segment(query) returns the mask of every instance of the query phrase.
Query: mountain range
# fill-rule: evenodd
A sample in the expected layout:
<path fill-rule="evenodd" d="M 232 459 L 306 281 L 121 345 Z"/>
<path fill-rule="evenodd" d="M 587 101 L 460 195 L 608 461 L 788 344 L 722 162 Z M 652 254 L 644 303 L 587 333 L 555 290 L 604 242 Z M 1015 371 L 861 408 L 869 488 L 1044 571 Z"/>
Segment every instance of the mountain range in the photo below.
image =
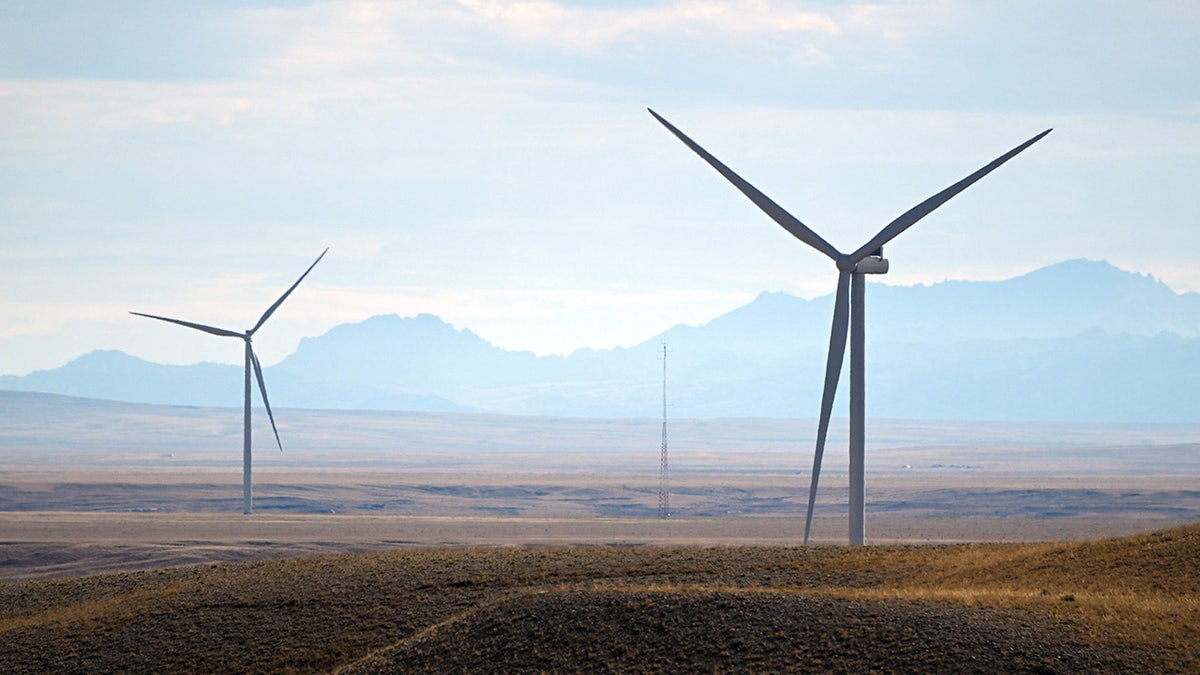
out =
<path fill-rule="evenodd" d="M 1073 259 L 1004 281 L 955 281 L 913 286 L 868 285 L 867 334 L 868 415 L 895 418 L 1146 422 L 1199 422 L 1200 408 L 1193 391 L 1200 378 L 1200 293 L 1177 293 L 1151 276 L 1120 270 L 1105 262 Z M 667 344 L 670 415 L 678 417 L 814 417 L 818 408 L 832 309 L 832 295 L 807 300 L 781 293 L 763 293 L 751 302 L 700 326 L 678 325 L 635 346 L 603 350 L 582 349 L 563 357 L 500 349 L 467 329 L 457 329 L 429 313 L 407 318 L 385 314 L 301 340 L 296 352 L 265 372 L 273 407 L 483 412 L 584 417 L 653 417 L 661 412 L 662 346 Z M 242 367 L 207 363 L 186 366 L 159 365 L 116 351 L 96 351 L 56 369 L 0 378 L 0 388 L 149 403 L 232 406 L 240 405 Z M 834 412 L 845 411 L 845 379 Z"/>

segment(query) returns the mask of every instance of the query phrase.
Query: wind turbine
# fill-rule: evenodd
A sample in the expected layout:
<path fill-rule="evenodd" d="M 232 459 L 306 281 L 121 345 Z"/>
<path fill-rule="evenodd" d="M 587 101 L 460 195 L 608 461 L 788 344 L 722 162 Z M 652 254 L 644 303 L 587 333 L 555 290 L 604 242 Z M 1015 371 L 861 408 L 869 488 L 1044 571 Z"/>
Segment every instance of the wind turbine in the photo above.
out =
<path fill-rule="evenodd" d="M 241 332 L 170 318 L 137 312 L 129 312 L 132 314 L 176 324 L 219 336 L 243 339 L 245 359 L 244 372 L 243 474 L 244 492 L 244 514 L 252 514 L 251 449 L 251 372 L 252 368 L 257 381 L 259 390 L 279 448 L 282 453 L 282 447 L 268 399 L 260 363 L 252 348 L 252 336 L 279 307 L 323 257 L 328 252 L 327 247 L 292 286 L 266 310 L 256 324 L 245 332 Z"/>
<path fill-rule="evenodd" d="M 862 546 L 865 540 L 865 422 L 865 274 L 886 274 L 889 262 L 883 257 L 882 247 L 911 226 L 953 197 L 1048 134 L 1051 130 L 1044 131 L 999 157 L 980 169 L 907 211 L 885 227 L 866 243 L 850 254 L 842 253 L 710 154 L 653 110 L 649 110 L 651 115 L 735 186 L 766 214 L 795 237 L 833 260 L 839 273 L 816 443 L 806 519 L 804 543 L 808 542 L 823 453 L 835 395 L 841 371 L 848 330 L 851 347 L 850 382 L 849 475 L 849 543 Z"/>

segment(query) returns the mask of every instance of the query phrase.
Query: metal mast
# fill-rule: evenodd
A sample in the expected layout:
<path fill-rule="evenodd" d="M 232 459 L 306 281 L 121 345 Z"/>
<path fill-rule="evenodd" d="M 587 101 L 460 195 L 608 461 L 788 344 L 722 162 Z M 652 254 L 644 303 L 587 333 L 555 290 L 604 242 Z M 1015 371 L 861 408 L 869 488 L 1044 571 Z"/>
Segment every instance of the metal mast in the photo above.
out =
<path fill-rule="evenodd" d="M 663 363 L 663 379 L 662 396 L 663 410 L 662 433 L 660 464 L 660 478 L 658 507 L 660 519 L 667 519 L 669 515 L 668 465 L 667 416 L 666 369 L 667 347 L 664 342 L 662 359 Z"/>

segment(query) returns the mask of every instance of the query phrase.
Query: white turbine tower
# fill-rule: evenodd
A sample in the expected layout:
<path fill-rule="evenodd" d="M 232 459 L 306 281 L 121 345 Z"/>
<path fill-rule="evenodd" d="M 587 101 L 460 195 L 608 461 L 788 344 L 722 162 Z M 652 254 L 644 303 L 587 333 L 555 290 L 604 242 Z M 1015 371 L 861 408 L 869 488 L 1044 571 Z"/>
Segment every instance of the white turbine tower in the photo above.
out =
<path fill-rule="evenodd" d="M 243 452 L 244 514 L 252 514 L 251 445 L 251 372 L 252 368 L 257 381 L 260 393 L 280 451 L 282 447 L 268 399 L 260 363 L 252 348 L 252 338 L 255 333 L 279 307 L 323 257 L 328 252 L 327 247 L 314 262 L 286 292 L 267 309 L 255 325 L 244 333 L 165 317 L 137 312 L 129 312 L 136 315 L 181 325 L 218 336 L 238 338 L 244 340 L 244 399 Z"/>
<path fill-rule="evenodd" d="M 1006 153 L 972 174 L 922 202 L 894 220 L 865 244 L 850 254 L 842 253 L 727 167 L 654 111 L 648 111 L 678 138 L 720 173 L 772 219 L 795 237 L 833 260 L 839 273 L 809 497 L 804 542 L 808 542 L 823 453 L 835 394 L 840 376 L 848 331 L 851 345 L 850 383 L 849 476 L 849 542 L 861 546 L 865 540 L 865 423 L 865 274 L 885 274 L 888 270 L 888 261 L 881 256 L 883 246 L 944 203 L 1049 133 L 1048 129 Z"/>

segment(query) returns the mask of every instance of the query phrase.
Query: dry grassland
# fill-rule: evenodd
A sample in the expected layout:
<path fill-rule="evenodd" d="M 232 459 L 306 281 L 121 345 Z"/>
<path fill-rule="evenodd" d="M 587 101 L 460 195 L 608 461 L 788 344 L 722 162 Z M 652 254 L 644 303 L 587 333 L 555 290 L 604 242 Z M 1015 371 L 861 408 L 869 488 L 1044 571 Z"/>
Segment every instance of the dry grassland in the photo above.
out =
<path fill-rule="evenodd" d="M 0 670 L 7 672 L 318 672 L 339 669 L 353 673 L 400 672 L 642 671 L 977 672 L 1195 672 L 1200 666 L 1200 525 L 1120 538 L 1067 543 L 791 547 L 684 547 L 664 546 L 514 547 L 405 550 L 192 566 L 59 580 L 0 583 Z"/>

